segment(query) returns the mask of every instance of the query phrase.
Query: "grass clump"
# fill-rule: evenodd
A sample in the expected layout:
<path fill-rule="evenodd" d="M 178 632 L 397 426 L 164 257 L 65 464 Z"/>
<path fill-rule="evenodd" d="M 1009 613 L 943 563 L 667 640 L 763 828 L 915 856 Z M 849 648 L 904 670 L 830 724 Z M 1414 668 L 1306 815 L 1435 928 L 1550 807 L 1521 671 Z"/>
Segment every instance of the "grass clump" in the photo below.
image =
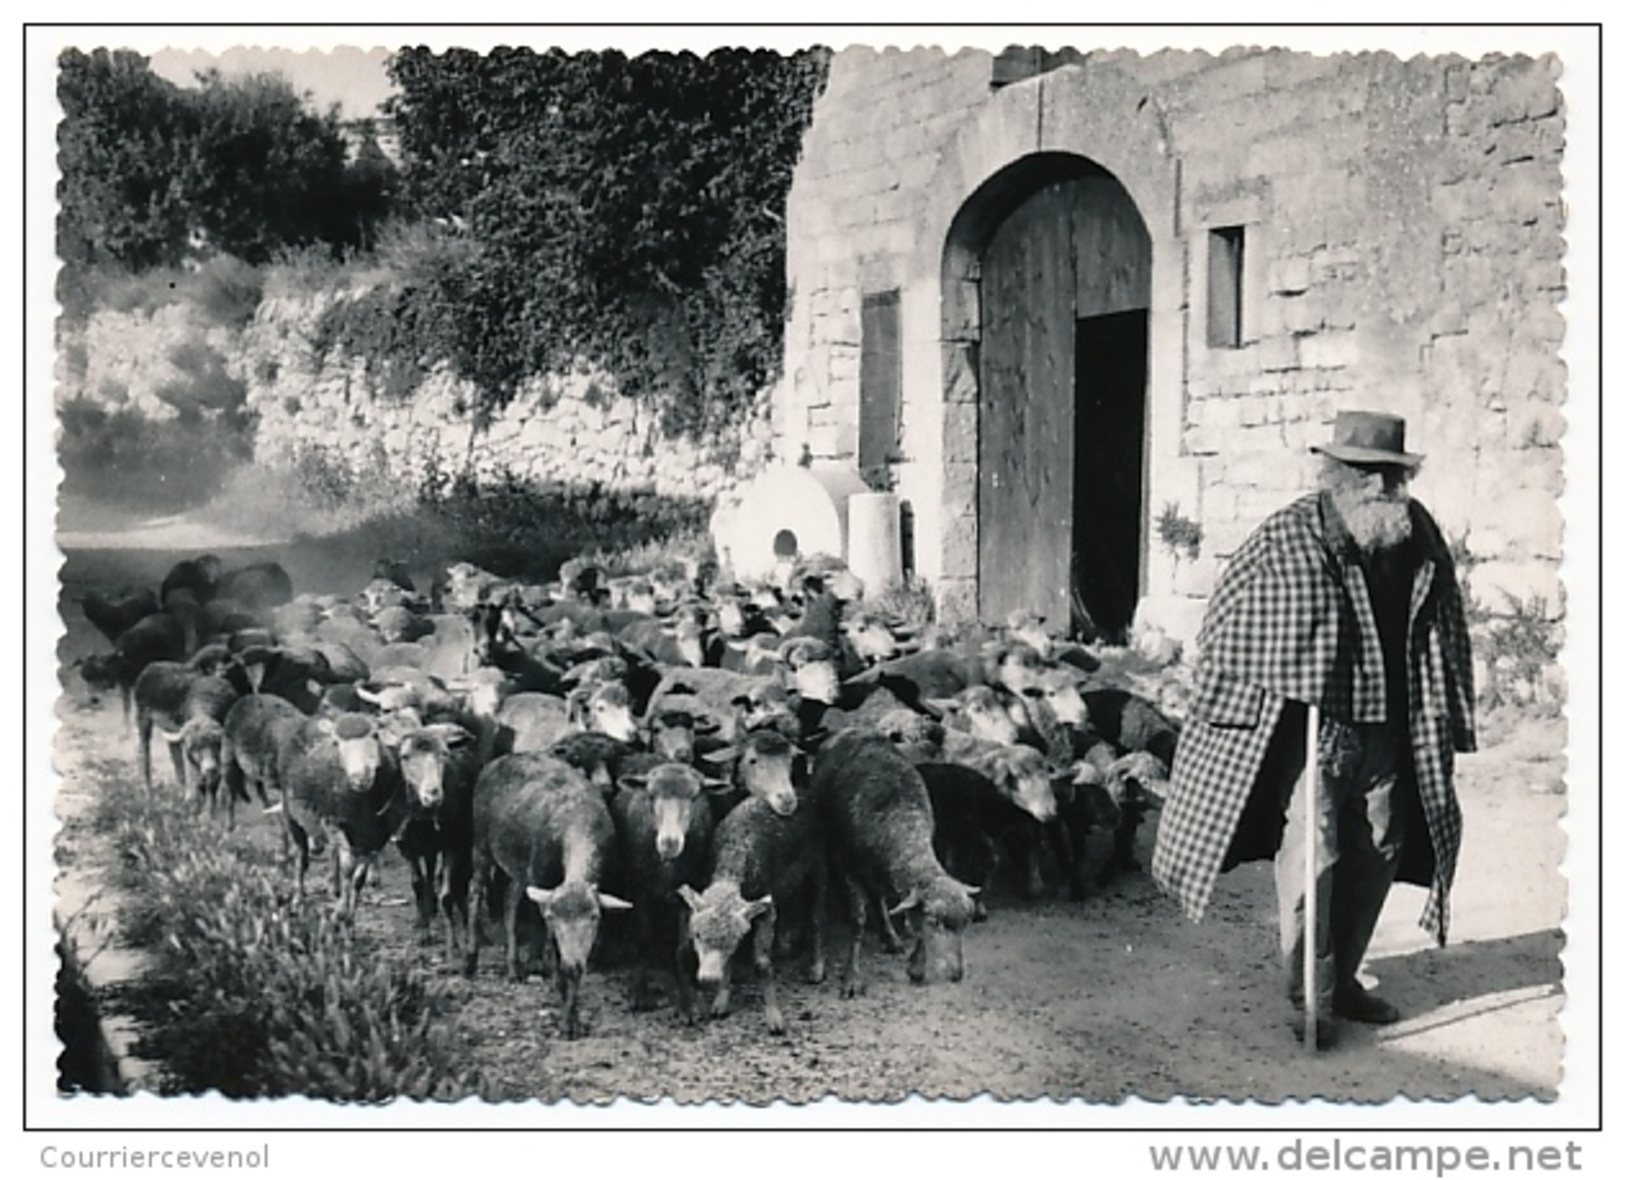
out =
<path fill-rule="evenodd" d="M 146 981 L 129 987 L 119 999 L 147 1028 L 137 1052 L 162 1063 L 160 1088 L 164 1094 L 195 1094 L 216 1090 L 228 1097 L 308 1096 L 348 1102 L 383 1102 L 397 1097 L 454 1099 L 474 1091 L 478 1079 L 456 1060 L 455 1020 L 448 985 L 420 970 L 378 955 L 320 902 L 289 906 L 284 875 L 268 853 L 220 840 L 212 825 L 200 821 L 192 801 L 176 792 L 147 792 L 123 778 L 107 781 L 98 799 L 130 898 L 119 918 L 126 937 L 155 960 Z"/>

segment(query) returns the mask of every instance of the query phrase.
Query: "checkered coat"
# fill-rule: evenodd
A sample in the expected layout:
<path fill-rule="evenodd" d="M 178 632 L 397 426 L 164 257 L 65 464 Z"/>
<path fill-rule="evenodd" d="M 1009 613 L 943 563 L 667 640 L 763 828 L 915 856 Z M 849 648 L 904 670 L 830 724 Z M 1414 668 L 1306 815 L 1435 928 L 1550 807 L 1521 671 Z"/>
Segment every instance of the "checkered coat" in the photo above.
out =
<path fill-rule="evenodd" d="M 1272 515 L 1247 539 L 1225 568 L 1207 610 L 1198 640 L 1197 696 L 1171 770 L 1153 858 L 1153 875 L 1161 887 L 1179 900 L 1191 920 L 1202 919 L 1218 874 L 1240 860 L 1271 856 L 1279 846 L 1283 765 L 1294 778 L 1302 769 L 1303 737 L 1282 731 L 1283 742 L 1271 751 L 1281 718 L 1300 728 L 1305 711 L 1289 702 L 1318 703 L 1326 719 L 1360 722 L 1382 721 L 1386 698 L 1383 658 L 1372 608 L 1352 542 L 1324 493 L 1311 493 Z M 1448 924 L 1448 896 L 1460 844 L 1461 816 L 1453 785 L 1454 753 L 1474 750 L 1472 669 L 1468 637 L 1455 567 L 1435 521 L 1413 500 L 1410 514 L 1422 557 L 1411 589 L 1407 651 L 1409 715 L 1415 792 L 1429 840 L 1420 842 L 1411 826 L 1398 878 L 1430 887 L 1420 924 L 1443 945 Z M 1278 752 L 1295 737 L 1296 763 Z M 1243 834 L 1243 815 L 1266 823 Z"/>

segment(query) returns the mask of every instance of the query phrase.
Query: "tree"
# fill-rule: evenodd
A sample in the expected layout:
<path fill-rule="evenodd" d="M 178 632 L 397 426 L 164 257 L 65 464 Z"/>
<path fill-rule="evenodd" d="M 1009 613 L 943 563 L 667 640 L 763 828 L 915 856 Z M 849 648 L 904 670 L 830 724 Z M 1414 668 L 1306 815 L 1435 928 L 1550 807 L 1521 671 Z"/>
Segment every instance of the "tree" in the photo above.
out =
<path fill-rule="evenodd" d="M 212 69 L 199 75 L 201 87 L 191 98 L 197 125 L 191 202 L 199 224 L 215 247 L 255 264 L 267 262 L 279 248 L 325 241 L 338 245 L 354 230 L 346 214 L 346 147 L 335 108 L 319 116 L 308 110 L 308 99 L 279 74 L 251 74 L 227 79 Z"/>
<path fill-rule="evenodd" d="M 612 370 L 624 392 L 659 396 L 672 426 L 693 430 L 714 424 L 773 378 L 779 365 L 785 293 L 783 210 L 800 142 L 828 64 L 824 50 L 791 55 L 723 49 L 709 55 L 534 52 L 506 47 L 486 54 L 403 49 L 389 63 L 399 94 L 392 102 L 406 155 L 405 187 L 419 212 L 467 224 L 479 256 L 424 298 L 453 298 L 465 328 L 450 345 L 451 360 L 499 405 L 525 376 L 586 359 Z"/>
<path fill-rule="evenodd" d="M 59 55 L 58 93 L 64 116 L 59 126 L 58 253 L 70 265 L 118 264 L 135 271 L 181 263 L 198 235 L 214 248 L 259 265 L 283 247 L 325 243 L 336 252 L 367 242 L 389 209 L 395 171 L 374 144 L 351 165 L 336 110 L 314 113 L 308 99 L 277 73 L 225 78 L 216 71 L 201 72 L 198 89 L 182 89 L 154 75 L 146 58 L 126 50 L 68 50 Z"/>
<path fill-rule="evenodd" d="M 70 48 L 59 54 L 58 97 L 64 116 L 58 128 L 58 254 L 68 264 L 122 263 L 135 269 L 178 263 L 183 256 L 192 219 L 191 174 L 196 124 L 178 89 L 151 72 L 145 57 L 130 51 L 98 49 L 88 54 Z"/>

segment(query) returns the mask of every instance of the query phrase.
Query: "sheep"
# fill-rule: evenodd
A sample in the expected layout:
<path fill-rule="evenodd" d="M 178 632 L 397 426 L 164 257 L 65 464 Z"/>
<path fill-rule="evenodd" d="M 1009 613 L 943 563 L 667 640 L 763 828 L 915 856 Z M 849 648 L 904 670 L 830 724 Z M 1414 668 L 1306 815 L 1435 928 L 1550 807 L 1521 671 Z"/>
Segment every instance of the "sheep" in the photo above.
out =
<path fill-rule="evenodd" d="M 78 665 L 82 677 L 92 690 L 109 691 L 115 688 L 119 691 L 126 725 L 132 720 L 132 697 L 136 680 L 147 666 L 156 661 L 180 662 L 185 660 L 189 649 L 184 628 L 174 617 L 166 613 L 159 613 L 142 618 L 119 636 L 110 655 L 84 657 Z"/>
<path fill-rule="evenodd" d="M 674 668 L 665 674 L 650 696 L 644 714 L 651 715 L 673 702 L 697 718 L 704 718 L 717 725 L 725 737 L 731 739 L 736 719 L 736 701 L 760 690 L 764 685 L 776 683 L 774 678 L 735 672 L 720 668 Z"/>
<path fill-rule="evenodd" d="M 198 605 L 205 603 L 214 596 L 215 591 L 224 573 L 223 563 L 214 555 L 206 554 L 194 559 L 180 561 L 172 566 L 161 583 L 159 594 L 160 603 L 167 609 L 172 595 L 179 592 L 190 593 Z"/>
<path fill-rule="evenodd" d="M 1082 692 L 1091 729 L 1125 752 L 1142 751 L 1151 754 L 1165 767 L 1172 765 L 1179 734 L 1179 728 L 1152 703 L 1126 689 L 1100 688 Z"/>
<path fill-rule="evenodd" d="M 658 710 L 645 716 L 643 724 L 647 746 L 664 760 L 693 764 L 696 756 L 698 739 L 714 735 L 719 727 L 709 719 L 696 717 L 678 704 L 679 698 L 675 698 Z"/>
<path fill-rule="evenodd" d="M 508 584 L 506 580 L 463 560 L 445 568 L 442 588 L 439 595 L 440 609 L 463 612 L 469 611 L 481 602 L 498 597 Z"/>
<path fill-rule="evenodd" d="M 240 697 L 229 709 L 222 723 L 224 742 L 222 757 L 224 786 L 230 815 L 237 800 L 249 800 L 247 787 L 252 786 L 263 808 L 271 810 L 273 793 L 280 800 L 282 791 L 278 774 L 278 761 L 282 748 L 307 719 L 297 707 L 281 696 L 254 694 Z M 285 841 L 288 834 L 284 824 Z"/>
<path fill-rule="evenodd" d="M 934 824 L 929 792 L 919 773 L 881 733 L 850 729 L 834 735 L 818 752 L 808 793 L 827 823 L 849 900 L 852 939 L 842 996 L 851 998 L 864 992 L 861 953 L 869 891 L 883 899 L 900 898 L 890 913 L 907 913 L 915 941 L 908 962 L 908 977 L 915 983 L 924 983 L 935 932 L 944 929 L 950 936 L 949 978 L 958 982 L 964 975 L 962 931 L 975 915 L 974 890 L 949 875 L 931 850 Z"/>
<path fill-rule="evenodd" d="M 144 788 L 152 790 L 151 744 L 155 727 L 168 743 L 177 785 L 190 785 L 182 745 L 184 728 L 195 718 L 206 718 L 219 723 L 240 694 L 237 688 L 222 677 L 206 676 L 184 663 L 158 660 L 145 667 L 136 679 L 133 687 L 140 766 Z M 199 794 L 210 793 L 213 783 L 198 782 Z"/>
<path fill-rule="evenodd" d="M 408 818 L 413 805 L 429 809 L 439 804 L 439 783 L 407 784 L 396 751 L 383 740 L 372 717 L 351 713 L 334 719 L 320 718 L 305 721 L 284 743 L 277 762 L 277 777 L 283 792 L 283 817 L 298 854 L 295 894 L 302 899 L 309 862 L 311 834 L 321 832 L 336 834 L 333 879 L 336 913 L 351 921 L 372 863 Z M 424 793 L 409 800 L 408 787 L 420 787 Z"/>
<path fill-rule="evenodd" d="M 987 776 L 1015 805 L 1028 813 L 1041 825 L 1055 819 L 1056 805 L 1052 782 L 1053 769 L 1042 754 L 1028 746 L 990 742 L 950 729 L 942 730 L 941 757 L 920 758 L 913 750 L 909 755 L 912 761 L 945 761 L 969 767 Z"/>
<path fill-rule="evenodd" d="M 539 692 L 516 692 L 505 697 L 496 711 L 495 718 L 497 727 L 494 750 L 496 754 L 545 752 L 570 733 L 573 727 L 567 702 L 559 697 Z"/>
<path fill-rule="evenodd" d="M 541 909 L 557 964 L 557 988 L 563 1008 L 564 1035 L 573 1039 L 582 1034 L 579 1012 L 580 984 L 596 939 L 602 910 L 627 910 L 632 904 L 598 888 L 614 850 L 615 826 L 601 793 L 572 766 L 544 754 L 528 753 L 501 756 L 482 769 L 474 789 L 471 856 L 473 903 L 469 910 L 463 973 L 471 978 L 477 969 L 479 929 L 490 871 L 499 868 L 506 878 L 507 978 L 519 980 L 517 921 L 521 892 Z"/>
<path fill-rule="evenodd" d="M 617 636 L 622 643 L 641 652 L 653 662 L 668 665 L 704 666 L 706 662 L 706 631 L 702 622 L 693 616 L 679 619 L 670 624 L 662 620 L 652 619 L 632 623 L 620 629 Z"/>
<path fill-rule="evenodd" d="M 728 808 L 744 797 L 757 797 L 777 815 L 787 817 L 796 811 L 799 801 L 794 782 L 797 761 L 801 756 L 794 744 L 780 732 L 768 727 L 744 733 L 730 746 L 702 755 L 702 761 L 714 766 L 729 766 L 732 791 L 727 794 L 716 792 L 711 798 L 726 800 Z"/>
<path fill-rule="evenodd" d="M 386 644 L 413 642 L 434 633 L 436 625 L 425 617 L 401 605 L 390 605 L 373 612 L 373 625 Z"/>
<path fill-rule="evenodd" d="M 565 735 L 547 751 L 574 766 L 608 794 L 614 789 L 623 767 L 633 755 L 643 753 L 634 745 L 600 732 L 576 731 Z"/>
<path fill-rule="evenodd" d="M 713 1018 L 726 1017 L 730 1007 L 730 960 L 746 933 L 751 933 L 754 963 L 763 979 L 764 1019 L 771 1034 L 784 1034 L 785 1022 L 778 1000 L 773 961 L 776 920 L 802 893 L 808 894 L 806 908 L 811 934 L 811 955 L 806 976 L 811 983 L 822 983 L 826 971 L 823 934 L 828 867 L 823 824 L 815 807 L 776 809 L 764 798 L 748 798 L 726 816 L 713 832 L 711 877 L 703 893 L 684 883 L 678 891 L 688 909 L 687 934 L 696 962 L 696 983 L 716 988 L 711 1008 Z"/>
<path fill-rule="evenodd" d="M 951 650 L 932 648 L 878 663 L 847 678 L 847 685 L 875 685 L 887 687 L 904 705 L 916 708 L 921 701 L 947 699 L 976 684 L 985 684 L 989 679 L 980 659 Z"/>
<path fill-rule="evenodd" d="M 1121 812 L 1120 822 L 1113 828 L 1114 838 L 1110 855 L 1097 877 L 1097 884 L 1104 886 L 1120 873 L 1135 871 L 1141 868 L 1134 849 L 1139 828 L 1147 811 L 1157 809 L 1161 804 L 1155 787 L 1167 782 L 1168 769 L 1156 756 L 1146 751 L 1132 751 L 1112 762 L 1105 770 L 1105 787 Z"/>
<path fill-rule="evenodd" d="M 407 563 L 396 558 L 382 557 L 375 562 L 373 573 L 373 580 L 387 580 L 411 594 L 416 594 L 416 586 Z"/>
<path fill-rule="evenodd" d="M 474 736 L 458 724 L 438 723 L 407 731 L 396 744 L 402 775 L 408 787 L 409 815 L 395 837 L 396 846 L 409 866 L 420 940 L 428 939 L 436 913 L 443 912 L 446 923 L 446 955 L 454 963 L 461 946 L 461 928 L 467 923 L 467 899 L 471 870 L 473 789 L 481 765 Z"/>
<path fill-rule="evenodd" d="M 322 619 L 310 631 L 312 638 L 318 642 L 340 644 L 350 651 L 368 667 L 374 666 L 378 653 L 386 646 L 386 642 L 374 627 L 358 618 L 341 614 Z"/>
<path fill-rule="evenodd" d="M 110 643 L 115 643 L 119 637 L 142 619 L 158 613 L 161 608 L 156 594 L 149 588 L 131 591 L 127 588 L 117 596 L 104 595 L 94 591 L 87 592 L 79 601 L 85 617 Z"/>
<path fill-rule="evenodd" d="M 230 599 L 240 604 L 250 613 L 265 614 L 292 601 L 294 596 L 292 581 L 284 568 L 276 561 L 262 561 L 226 572 L 219 577 L 213 597 Z"/>
<path fill-rule="evenodd" d="M 687 945 L 683 924 L 688 910 L 678 901 L 679 886 L 702 884 L 708 864 L 713 822 L 711 811 L 701 796 L 710 785 L 693 766 L 665 762 L 644 774 L 624 774 L 610 800 L 610 809 L 620 841 L 627 891 L 631 894 L 640 933 L 632 1002 L 636 1011 L 652 1007 L 647 960 L 655 952 L 673 953 L 679 1015 L 687 1022 L 693 1022 L 693 982 L 684 962 Z"/>

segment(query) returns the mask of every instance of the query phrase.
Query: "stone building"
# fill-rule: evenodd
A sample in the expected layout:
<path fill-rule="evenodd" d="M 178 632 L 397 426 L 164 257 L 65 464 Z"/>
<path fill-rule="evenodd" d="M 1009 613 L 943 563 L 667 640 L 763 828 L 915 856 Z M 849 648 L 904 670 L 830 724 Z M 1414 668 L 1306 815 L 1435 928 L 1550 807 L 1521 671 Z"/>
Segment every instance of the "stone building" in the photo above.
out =
<path fill-rule="evenodd" d="M 1136 53 L 878 51 L 859 47 L 835 54 L 788 200 L 790 305 L 783 381 L 773 395 L 774 451 L 816 465 L 852 465 L 900 496 L 913 520 L 910 565 L 933 587 L 944 618 L 1001 617 L 1018 606 L 1120 629 L 1138 617 L 1188 639 L 1221 563 L 1264 516 L 1312 483 L 1309 444 L 1326 438 L 1338 407 L 1388 410 L 1408 417 L 1410 447 L 1430 456 L 1415 489 L 1470 555 L 1472 592 L 1490 610 L 1541 600 L 1559 618 L 1564 367 L 1561 64 L 1553 57 L 1396 57 L 1382 52 L 1323 56 L 1279 50 Z"/>

